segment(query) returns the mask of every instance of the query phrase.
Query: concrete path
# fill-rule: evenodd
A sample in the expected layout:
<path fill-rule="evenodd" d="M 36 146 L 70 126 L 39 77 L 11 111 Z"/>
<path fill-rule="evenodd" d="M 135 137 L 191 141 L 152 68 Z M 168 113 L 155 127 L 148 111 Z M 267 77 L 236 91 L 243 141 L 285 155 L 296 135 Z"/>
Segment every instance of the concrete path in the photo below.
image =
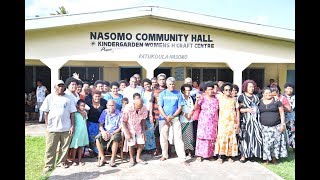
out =
<path fill-rule="evenodd" d="M 55 169 L 50 175 L 49 180 L 62 180 L 66 179 L 71 180 L 83 180 L 87 179 L 94 180 L 140 180 L 144 179 L 161 180 L 204 180 L 213 179 L 217 180 L 221 179 L 226 180 L 230 180 L 234 179 L 241 180 L 278 180 L 283 179 L 258 163 L 248 161 L 245 163 L 241 163 L 238 161 L 232 162 L 225 162 L 221 165 L 216 161 L 211 161 L 205 160 L 201 162 L 196 161 L 195 158 L 188 159 L 190 166 L 185 166 L 180 163 L 178 158 L 173 158 L 162 162 L 159 159 L 148 154 L 143 154 L 142 158 L 146 160 L 149 164 L 145 165 L 137 164 L 133 167 L 129 168 L 128 158 L 121 163 L 119 158 L 116 159 L 117 167 L 111 167 L 107 164 L 101 167 L 97 167 L 97 158 L 83 158 L 83 161 L 87 163 L 83 166 L 71 166 L 66 169 L 60 167 Z M 38 136 L 44 136 L 45 125 L 37 123 L 25 123 L 25 135 Z"/>
<path fill-rule="evenodd" d="M 37 121 L 25 121 L 25 135 L 34 136 L 45 136 L 45 128 L 46 130 L 45 124 L 41 123 L 40 123 Z"/>

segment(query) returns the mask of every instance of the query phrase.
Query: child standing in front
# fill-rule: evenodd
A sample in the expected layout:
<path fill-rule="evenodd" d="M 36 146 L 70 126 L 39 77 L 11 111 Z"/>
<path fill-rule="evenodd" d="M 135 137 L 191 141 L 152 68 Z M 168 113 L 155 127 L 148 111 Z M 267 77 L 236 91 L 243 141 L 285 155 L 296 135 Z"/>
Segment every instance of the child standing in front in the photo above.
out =
<path fill-rule="evenodd" d="M 83 147 L 89 144 L 89 139 L 87 129 L 86 120 L 88 119 L 86 110 L 85 109 L 85 102 L 83 99 L 79 99 L 77 103 L 77 112 L 75 112 L 75 128 L 71 143 L 70 145 L 72 157 L 72 162 L 74 166 L 78 166 L 79 164 L 83 166 L 86 163 L 82 162 L 81 163 L 81 159 L 83 151 Z M 78 159 L 76 162 L 76 154 L 78 154 Z"/>
<path fill-rule="evenodd" d="M 128 98 L 127 99 L 126 97 L 122 98 L 121 102 L 122 100 L 122 105 L 121 112 L 123 112 L 124 108 L 128 103 L 129 102 Z"/>

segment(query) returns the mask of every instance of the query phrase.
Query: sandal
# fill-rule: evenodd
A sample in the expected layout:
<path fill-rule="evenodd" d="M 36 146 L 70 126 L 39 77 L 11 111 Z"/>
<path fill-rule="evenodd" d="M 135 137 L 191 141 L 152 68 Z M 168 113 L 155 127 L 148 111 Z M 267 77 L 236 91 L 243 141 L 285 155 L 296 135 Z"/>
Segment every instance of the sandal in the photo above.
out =
<path fill-rule="evenodd" d="M 155 150 L 153 154 L 154 156 L 158 156 L 159 154 L 157 150 Z"/>
<path fill-rule="evenodd" d="M 181 163 L 186 166 L 190 166 L 190 164 L 188 162 L 184 161 Z"/>
<path fill-rule="evenodd" d="M 239 160 L 241 163 L 245 163 L 246 161 L 245 157 L 241 157 L 241 159 Z"/>
<path fill-rule="evenodd" d="M 62 166 L 64 168 L 69 168 L 69 165 L 67 163 L 63 163 Z"/>
<path fill-rule="evenodd" d="M 229 157 L 228 162 L 234 162 L 234 161 L 231 157 L 230 159 Z"/>
<path fill-rule="evenodd" d="M 136 162 L 139 164 L 145 165 L 148 164 L 147 162 L 142 160 L 143 161 Z"/>
<path fill-rule="evenodd" d="M 117 163 L 110 163 L 110 167 L 117 167 L 116 164 Z"/>
<path fill-rule="evenodd" d="M 163 161 L 167 160 L 167 158 L 163 157 L 162 157 L 158 160 Z"/>
<path fill-rule="evenodd" d="M 274 159 L 272 159 L 272 163 L 275 165 L 277 165 L 278 164 L 276 160 Z"/>
<path fill-rule="evenodd" d="M 133 162 L 129 162 L 129 166 L 128 167 L 130 168 L 134 166 L 136 164 Z"/>
<path fill-rule="evenodd" d="M 97 166 L 100 167 L 106 164 L 108 164 L 104 161 L 99 161 Z"/>

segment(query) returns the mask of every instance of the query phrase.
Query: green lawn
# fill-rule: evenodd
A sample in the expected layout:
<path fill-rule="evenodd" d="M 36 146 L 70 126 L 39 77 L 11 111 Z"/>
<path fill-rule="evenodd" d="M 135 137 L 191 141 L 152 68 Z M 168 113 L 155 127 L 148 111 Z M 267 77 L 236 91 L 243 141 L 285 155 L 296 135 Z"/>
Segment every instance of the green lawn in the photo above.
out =
<path fill-rule="evenodd" d="M 270 163 L 267 165 L 262 165 L 264 166 L 273 172 L 286 180 L 294 180 L 295 178 L 295 152 L 290 148 L 288 152 L 288 157 L 286 158 L 281 158 L 277 161 L 278 163 L 278 165 L 274 165 L 271 163 Z M 261 161 L 260 161 L 261 163 L 263 162 Z"/>
<path fill-rule="evenodd" d="M 46 176 L 42 176 L 42 170 L 44 166 L 45 143 L 45 137 L 38 137 L 26 136 L 25 139 L 25 160 L 26 158 L 25 165 L 25 169 L 26 175 L 25 173 L 26 180 L 47 180 L 50 173 Z M 278 160 L 279 165 L 274 165 L 270 163 L 267 165 L 263 165 L 286 180 L 294 180 L 295 178 L 295 152 L 293 152 L 291 148 L 288 153 L 289 153 L 287 158 L 285 158 Z M 262 161 L 258 161 L 261 162 L 262 164 Z"/>
<path fill-rule="evenodd" d="M 25 179 L 28 180 L 44 180 L 48 179 L 48 176 L 41 176 L 44 165 L 45 145 L 45 137 L 36 137 L 26 136 L 25 139 Z"/>

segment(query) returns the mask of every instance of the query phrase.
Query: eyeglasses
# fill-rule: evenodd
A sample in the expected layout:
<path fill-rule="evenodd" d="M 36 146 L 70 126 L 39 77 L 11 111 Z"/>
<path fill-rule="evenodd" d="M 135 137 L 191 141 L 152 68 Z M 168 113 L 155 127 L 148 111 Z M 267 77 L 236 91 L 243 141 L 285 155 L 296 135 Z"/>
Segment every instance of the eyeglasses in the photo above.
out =
<path fill-rule="evenodd" d="M 224 91 L 232 91 L 229 89 L 224 89 Z"/>

